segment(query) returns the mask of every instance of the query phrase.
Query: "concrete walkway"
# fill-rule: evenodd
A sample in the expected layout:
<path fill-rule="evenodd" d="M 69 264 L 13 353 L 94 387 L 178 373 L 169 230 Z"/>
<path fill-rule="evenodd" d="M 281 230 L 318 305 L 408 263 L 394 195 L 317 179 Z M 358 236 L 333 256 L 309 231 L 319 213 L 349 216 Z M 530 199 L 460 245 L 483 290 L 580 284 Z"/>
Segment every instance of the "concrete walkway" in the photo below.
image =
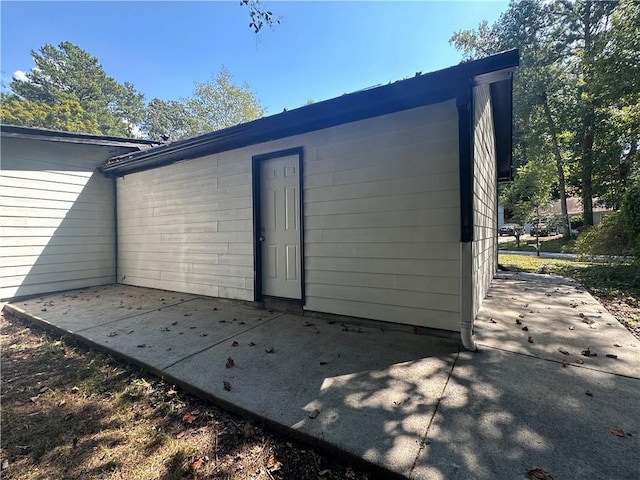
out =
<path fill-rule="evenodd" d="M 524 479 L 528 467 L 542 467 L 555 478 L 636 479 L 640 477 L 640 343 L 583 289 L 572 281 L 549 276 L 507 273 L 497 277 L 476 322 L 480 352 L 462 352 L 457 341 L 393 330 L 375 323 L 356 325 L 261 310 L 227 301 L 163 291 L 117 285 L 85 289 L 7 304 L 4 310 L 108 350 L 225 407 L 262 419 L 283 431 L 330 450 L 363 460 L 386 473 L 418 479 Z M 581 355 L 587 348 L 598 356 Z M 623 437 L 612 434 L 613 429 L 621 429 Z M 230 356 L 235 366 L 225 368 Z"/>

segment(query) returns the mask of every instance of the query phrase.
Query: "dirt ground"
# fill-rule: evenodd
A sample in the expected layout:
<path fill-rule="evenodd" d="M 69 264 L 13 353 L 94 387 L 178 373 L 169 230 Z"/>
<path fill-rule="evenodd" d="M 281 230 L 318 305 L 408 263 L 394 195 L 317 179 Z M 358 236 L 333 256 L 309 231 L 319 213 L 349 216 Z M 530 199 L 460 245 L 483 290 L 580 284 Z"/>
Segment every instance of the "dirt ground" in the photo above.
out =
<path fill-rule="evenodd" d="M 1 478 L 41 480 L 53 478 L 96 479 L 201 479 L 372 479 L 374 474 L 336 460 L 273 432 L 264 426 L 221 410 L 137 369 L 80 345 L 73 345 L 4 315 L 0 317 L 1 379 Z"/>

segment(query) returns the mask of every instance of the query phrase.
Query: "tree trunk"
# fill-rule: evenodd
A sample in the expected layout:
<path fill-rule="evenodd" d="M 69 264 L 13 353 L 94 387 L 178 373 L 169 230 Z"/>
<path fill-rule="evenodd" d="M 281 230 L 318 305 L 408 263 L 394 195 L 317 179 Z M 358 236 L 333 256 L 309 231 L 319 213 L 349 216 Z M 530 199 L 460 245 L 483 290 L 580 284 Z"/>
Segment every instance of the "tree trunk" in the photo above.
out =
<path fill-rule="evenodd" d="M 552 117 L 546 92 L 543 92 L 540 96 L 540 100 L 541 100 L 552 141 L 552 149 L 554 154 L 558 175 L 560 200 L 562 216 L 562 223 L 564 230 L 563 236 L 566 238 L 570 237 L 570 224 L 568 214 L 566 194 L 566 185 L 561 154 L 557 137 L 557 130 Z"/>
<path fill-rule="evenodd" d="M 584 41 L 584 56 L 582 60 L 583 78 L 586 92 L 583 93 L 584 103 L 584 113 L 582 131 L 581 167 L 582 199 L 583 207 L 584 225 L 589 226 L 593 226 L 593 207 L 592 203 L 593 193 L 593 169 L 594 165 L 593 156 L 595 113 L 592 94 L 589 90 L 592 84 L 593 45 L 592 32 L 592 2 L 588 1 L 585 5 L 583 17 Z"/>

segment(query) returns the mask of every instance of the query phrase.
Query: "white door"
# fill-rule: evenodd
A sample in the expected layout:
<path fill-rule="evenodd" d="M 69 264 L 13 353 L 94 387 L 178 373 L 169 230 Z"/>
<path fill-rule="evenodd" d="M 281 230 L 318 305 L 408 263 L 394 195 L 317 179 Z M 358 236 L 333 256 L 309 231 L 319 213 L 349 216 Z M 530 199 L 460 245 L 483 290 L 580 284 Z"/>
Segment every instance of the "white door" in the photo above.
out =
<path fill-rule="evenodd" d="M 260 163 L 260 226 L 259 239 L 261 243 L 262 271 L 262 295 L 296 299 L 301 299 L 300 222 L 300 184 L 299 159 L 298 155 L 265 160 Z"/>

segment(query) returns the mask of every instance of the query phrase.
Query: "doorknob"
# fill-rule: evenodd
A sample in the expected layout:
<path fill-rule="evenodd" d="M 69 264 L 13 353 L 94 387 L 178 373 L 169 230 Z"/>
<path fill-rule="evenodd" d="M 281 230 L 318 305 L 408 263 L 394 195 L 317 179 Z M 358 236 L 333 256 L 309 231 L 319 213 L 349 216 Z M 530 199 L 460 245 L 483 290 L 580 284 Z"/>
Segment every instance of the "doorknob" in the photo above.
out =
<path fill-rule="evenodd" d="M 258 239 L 259 242 L 263 242 L 265 239 L 265 237 L 261 235 L 260 235 Z"/>

